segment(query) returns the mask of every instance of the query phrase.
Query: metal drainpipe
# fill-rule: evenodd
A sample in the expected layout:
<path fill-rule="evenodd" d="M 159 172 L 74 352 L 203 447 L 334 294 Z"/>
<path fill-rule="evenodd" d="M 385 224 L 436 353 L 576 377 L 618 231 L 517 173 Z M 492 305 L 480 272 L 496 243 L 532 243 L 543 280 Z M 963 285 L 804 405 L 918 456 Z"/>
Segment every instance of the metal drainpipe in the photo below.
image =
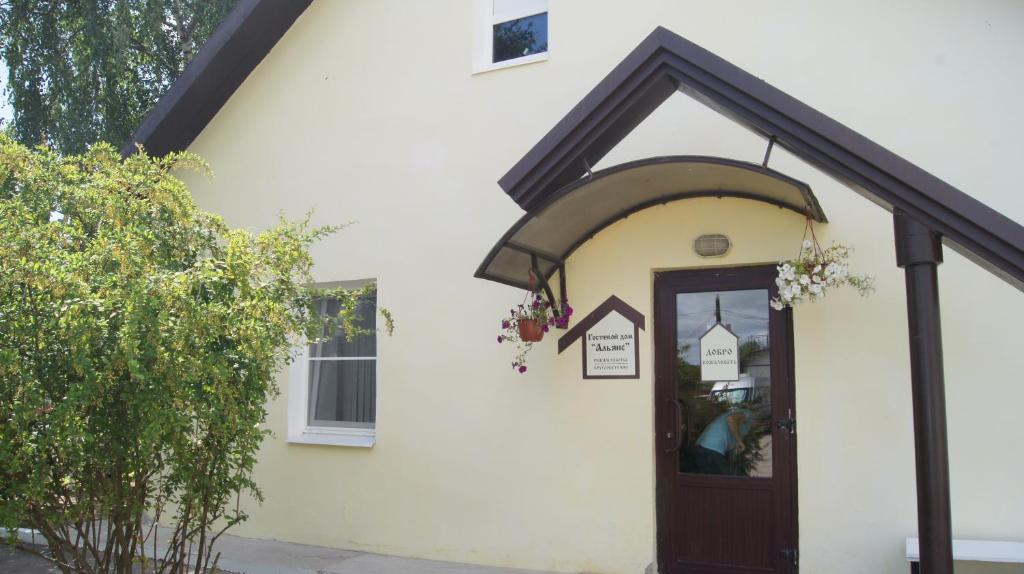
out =
<path fill-rule="evenodd" d="M 911 367 L 916 463 L 918 520 L 920 551 L 920 571 L 924 574 L 953 574 L 952 542 L 947 429 L 946 420 L 937 267 L 943 261 L 939 234 L 898 209 L 893 209 L 897 265 L 905 270 Z"/>

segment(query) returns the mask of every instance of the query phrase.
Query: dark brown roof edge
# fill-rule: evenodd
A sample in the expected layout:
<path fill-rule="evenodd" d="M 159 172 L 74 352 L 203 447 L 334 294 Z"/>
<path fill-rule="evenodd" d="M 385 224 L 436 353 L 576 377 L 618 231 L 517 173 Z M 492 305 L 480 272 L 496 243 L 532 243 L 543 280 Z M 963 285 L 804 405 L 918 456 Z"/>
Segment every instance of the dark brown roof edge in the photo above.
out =
<path fill-rule="evenodd" d="M 500 179 L 498 184 L 523 208 L 532 212 L 551 194 L 581 176 L 678 89 L 764 137 L 775 136 L 777 144 L 887 209 L 898 208 L 942 234 L 945 242 L 1017 288 L 1024 290 L 1024 227 L 899 156 L 752 75 L 666 29 L 659 26 Z"/>
<path fill-rule="evenodd" d="M 130 139 L 122 148 L 122 156 L 136 152 L 136 144 L 142 144 L 150 155 L 159 156 L 186 149 L 201 132 L 247 77 L 310 4 L 312 0 L 241 0 L 209 38 L 181 75 L 147 115 Z"/>

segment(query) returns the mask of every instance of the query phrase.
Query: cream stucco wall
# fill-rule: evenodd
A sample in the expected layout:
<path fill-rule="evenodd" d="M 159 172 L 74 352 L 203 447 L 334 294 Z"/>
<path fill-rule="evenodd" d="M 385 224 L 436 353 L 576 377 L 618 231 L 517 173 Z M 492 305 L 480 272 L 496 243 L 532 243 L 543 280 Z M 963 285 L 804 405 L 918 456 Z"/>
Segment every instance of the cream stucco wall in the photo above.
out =
<path fill-rule="evenodd" d="M 270 406 L 269 426 L 278 436 L 265 444 L 256 476 L 267 498 L 238 534 L 421 557 L 564 571 L 637 573 L 655 559 L 651 325 L 641 336 L 641 380 L 581 381 L 577 347 L 559 356 L 551 336 L 535 350 L 525 377 L 508 370 L 512 349 L 494 343 L 499 317 L 521 295 L 513 289 L 471 277 L 476 265 L 520 212 L 495 181 L 654 27 L 662 24 L 805 101 L 1023 223 L 1024 201 L 1015 169 L 1024 153 L 1019 95 L 1024 89 L 1024 6 L 1016 2 L 687 2 L 551 0 L 549 61 L 471 76 L 471 16 L 469 0 L 419 2 L 316 0 L 190 147 L 209 160 L 217 176 L 211 181 L 189 178 L 199 203 L 237 225 L 257 229 L 314 209 L 314 223 L 359 222 L 315 247 L 318 281 L 378 277 L 380 301 L 398 318 L 396 334 L 379 340 L 377 445 L 368 449 L 286 444 L 287 393 Z M 819 236 L 855 245 L 855 267 L 878 277 L 878 293 L 866 300 L 846 292 L 795 312 L 796 388 L 799 429 L 799 522 L 803 572 L 903 573 L 902 540 L 916 531 L 910 388 L 902 275 L 894 264 L 890 214 L 777 149 L 771 166 L 811 184 L 831 220 Z M 1024 319 L 1022 294 L 948 250 L 941 278 L 955 535 L 966 538 L 1024 539 L 1020 407 L 1024 402 L 1019 332 Z M 607 228 L 568 261 L 569 296 L 582 315 L 614 293 L 651 317 L 652 270 L 770 262 L 795 255 L 804 221 L 790 212 L 743 200 L 702 198 L 647 210 Z M 653 155 L 694 153 L 760 161 L 765 142 L 678 94 L 608 156 L 601 166 Z M 701 232 L 726 232 L 736 246 L 724 260 L 698 260 L 689 244 Z"/>

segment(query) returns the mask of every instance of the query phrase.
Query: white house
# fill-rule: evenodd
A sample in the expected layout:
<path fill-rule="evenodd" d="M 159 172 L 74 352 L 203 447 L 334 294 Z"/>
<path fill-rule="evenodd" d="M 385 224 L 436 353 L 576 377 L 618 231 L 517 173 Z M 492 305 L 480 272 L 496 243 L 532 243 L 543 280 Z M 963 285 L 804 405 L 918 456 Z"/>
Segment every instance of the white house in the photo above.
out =
<path fill-rule="evenodd" d="M 397 317 L 395 334 L 314 346 L 280 380 L 256 477 L 267 497 L 236 534 L 416 557 L 564 572 L 730 572 L 896 573 L 909 571 L 904 541 L 920 536 L 924 572 L 949 572 L 949 539 L 1024 540 L 1021 325 L 1024 321 L 1024 200 L 1019 177 L 1024 126 L 1024 5 L 1016 2 L 806 2 L 546 0 L 243 0 L 133 137 L 153 154 L 188 149 L 210 161 L 214 179 L 186 176 L 198 203 L 234 225 L 257 229 L 313 211 L 314 224 L 359 222 L 315 246 L 317 282 L 378 282 L 378 301 Z M 775 310 L 777 263 L 797 256 L 809 228 L 824 248 L 836 242 L 853 247 L 849 269 L 875 277 L 875 292 L 865 299 L 848 287 L 786 310 Z M 516 350 L 496 340 L 510 308 L 522 302 L 532 274 L 543 301 L 575 308 L 566 329 L 552 328 L 528 355 L 525 374 L 511 368 Z M 956 562 L 957 572 L 1021 572 L 1012 565 Z"/>

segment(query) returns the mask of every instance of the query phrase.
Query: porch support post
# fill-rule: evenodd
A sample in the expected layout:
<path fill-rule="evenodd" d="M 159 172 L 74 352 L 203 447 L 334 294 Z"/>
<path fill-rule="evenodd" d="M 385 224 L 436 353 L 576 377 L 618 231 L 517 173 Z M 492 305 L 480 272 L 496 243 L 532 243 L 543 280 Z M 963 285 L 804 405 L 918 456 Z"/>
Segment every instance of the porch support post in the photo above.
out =
<path fill-rule="evenodd" d="M 940 235 L 900 210 L 894 210 L 895 244 L 898 265 L 905 270 L 908 314 L 916 461 L 918 522 L 921 572 L 925 574 L 953 574 L 952 541 L 947 433 L 937 273 L 937 267 L 942 261 Z"/>

